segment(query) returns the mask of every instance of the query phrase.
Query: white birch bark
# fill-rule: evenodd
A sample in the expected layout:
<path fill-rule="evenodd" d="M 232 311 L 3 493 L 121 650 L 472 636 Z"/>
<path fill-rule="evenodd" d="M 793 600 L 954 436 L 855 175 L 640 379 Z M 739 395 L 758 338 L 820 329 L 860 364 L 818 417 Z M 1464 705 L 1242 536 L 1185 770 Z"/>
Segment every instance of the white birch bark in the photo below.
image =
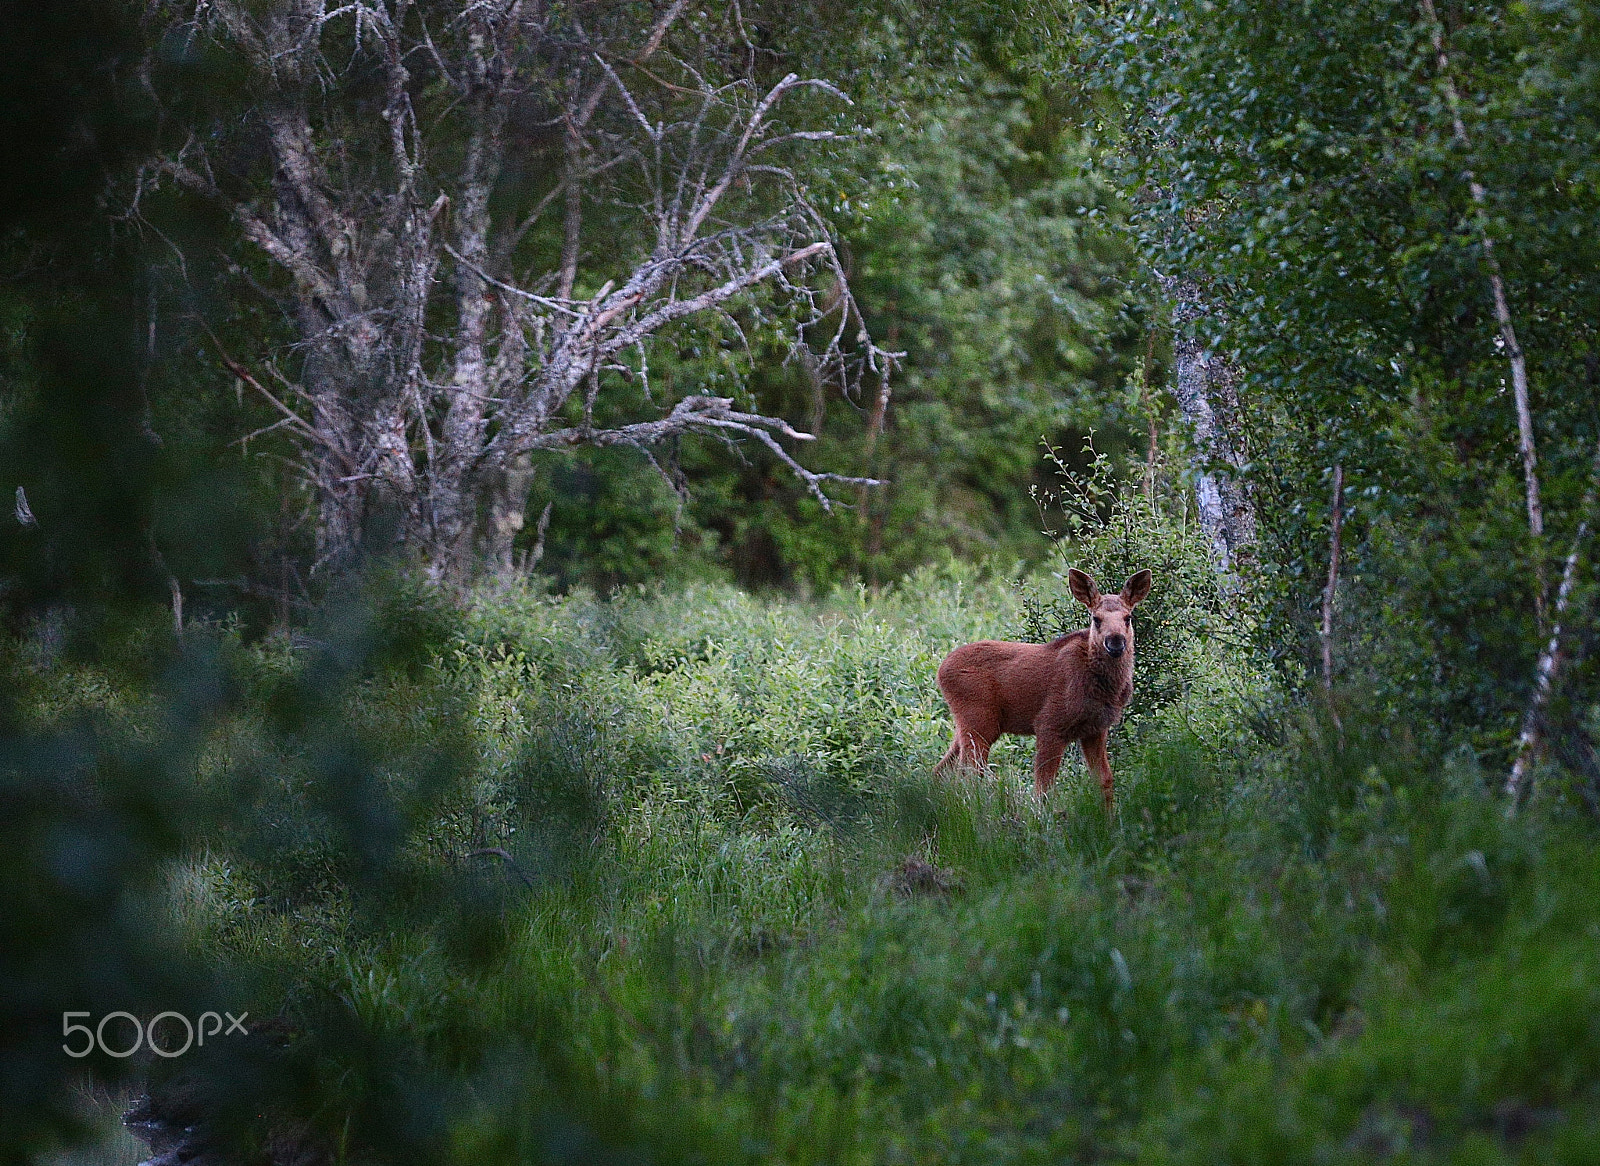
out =
<path fill-rule="evenodd" d="M 1196 462 L 1195 485 L 1198 517 L 1219 569 L 1230 573 L 1253 558 L 1258 540 L 1255 508 L 1239 472 L 1246 463 L 1243 435 L 1239 430 L 1239 371 L 1225 356 L 1206 346 L 1201 326 L 1215 311 L 1194 281 L 1168 278 L 1162 282 L 1173 305 L 1174 339 L 1173 395 L 1190 429 Z M 1232 473 L 1218 467 L 1233 467 Z"/>
<path fill-rule="evenodd" d="M 1487 192 L 1469 165 L 1464 172 L 1475 211 L 1475 218 L 1500 339 L 1510 365 L 1530 532 L 1536 541 L 1541 538 L 1544 528 L 1526 359 L 1514 327 L 1494 240 L 1489 231 Z M 1451 118 L 1453 138 L 1465 154 L 1471 148 L 1444 40 L 1444 30 L 1432 0 L 1419 0 L 1429 23 L 1432 43 Z M 1541 566 L 1540 608 L 1545 601 Z"/>
<path fill-rule="evenodd" d="M 1597 445 L 1589 486 L 1581 503 L 1580 522 L 1565 560 L 1552 614 L 1550 631 L 1536 664 L 1534 689 L 1523 718 L 1514 762 L 1504 785 L 1507 817 L 1514 817 L 1531 787 L 1531 768 L 1542 743 L 1545 714 L 1563 658 L 1564 621 L 1577 581 L 1578 569 L 1600 483 L 1600 444 Z"/>

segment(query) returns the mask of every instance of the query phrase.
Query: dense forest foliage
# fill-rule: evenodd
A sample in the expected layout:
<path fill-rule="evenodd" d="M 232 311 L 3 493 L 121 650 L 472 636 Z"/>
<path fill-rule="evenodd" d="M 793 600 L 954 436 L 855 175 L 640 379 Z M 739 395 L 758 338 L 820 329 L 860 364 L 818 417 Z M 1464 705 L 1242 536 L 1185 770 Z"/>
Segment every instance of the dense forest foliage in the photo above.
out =
<path fill-rule="evenodd" d="M 1600 1139 L 1597 821 L 1600 817 L 1600 251 L 1600 7 L 1586 0 L 1509 4 L 1206 0 L 1058 3 L 529 0 L 81 0 L 7 6 L 0 220 L 0 1046 L 0 1160 L 19 1163 L 912 1161 L 1591 1162 Z M 1006 737 L 986 774 L 933 775 L 951 728 L 933 673 L 950 648 L 978 638 L 1048 641 L 1086 622 L 1064 581 L 1071 566 L 1111 587 L 1149 567 L 1156 587 L 1137 613 L 1136 695 L 1112 741 L 1118 801 L 1108 816 L 1075 754 L 1047 800 L 1031 794 L 1031 741 Z M 249 1024 L 171 1056 L 176 1022 L 249 1013 Z"/>

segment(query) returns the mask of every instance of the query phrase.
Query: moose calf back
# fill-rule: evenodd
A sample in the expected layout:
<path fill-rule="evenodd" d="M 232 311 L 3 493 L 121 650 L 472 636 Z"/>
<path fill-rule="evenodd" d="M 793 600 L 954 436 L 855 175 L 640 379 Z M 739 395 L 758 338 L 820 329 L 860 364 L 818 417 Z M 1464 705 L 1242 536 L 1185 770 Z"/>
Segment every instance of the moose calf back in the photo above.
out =
<path fill-rule="evenodd" d="M 1032 736 L 1036 731 L 1036 722 L 1058 678 L 1058 649 L 1052 644 L 1044 645 L 988 640 L 963 645 L 950 653 L 938 667 L 937 682 L 959 728 L 965 725 L 978 732 L 989 726 L 996 737 L 1000 732 Z"/>

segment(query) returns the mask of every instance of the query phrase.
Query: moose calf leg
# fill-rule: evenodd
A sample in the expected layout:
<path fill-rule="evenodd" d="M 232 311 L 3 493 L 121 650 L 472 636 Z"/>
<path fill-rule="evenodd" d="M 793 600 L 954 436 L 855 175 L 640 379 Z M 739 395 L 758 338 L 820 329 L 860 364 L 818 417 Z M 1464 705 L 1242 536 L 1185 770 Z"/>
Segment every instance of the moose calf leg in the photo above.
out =
<path fill-rule="evenodd" d="M 992 744 L 998 733 L 984 734 L 975 730 L 966 729 L 960 733 L 962 762 L 975 773 L 981 773 L 987 770 L 988 758 Z"/>
<path fill-rule="evenodd" d="M 958 768 L 965 768 L 981 773 L 987 766 L 987 760 L 993 739 L 998 733 L 987 735 L 962 725 L 957 725 L 953 739 L 946 753 L 933 769 L 936 775 L 953 764 Z"/>
<path fill-rule="evenodd" d="M 1038 737 L 1034 762 L 1034 775 L 1036 795 L 1042 799 L 1049 791 L 1055 781 L 1066 746 L 1066 740 L 1049 733 L 1041 733 Z"/>
<path fill-rule="evenodd" d="M 1113 809 L 1113 776 L 1107 753 L 1107 733 L 1101 733 L 1095 736 L 1084 738 L 1080 744 L 1087 765 L 1091 772 L 1099 778 L 1106 811 L 1109 815 Z"/>

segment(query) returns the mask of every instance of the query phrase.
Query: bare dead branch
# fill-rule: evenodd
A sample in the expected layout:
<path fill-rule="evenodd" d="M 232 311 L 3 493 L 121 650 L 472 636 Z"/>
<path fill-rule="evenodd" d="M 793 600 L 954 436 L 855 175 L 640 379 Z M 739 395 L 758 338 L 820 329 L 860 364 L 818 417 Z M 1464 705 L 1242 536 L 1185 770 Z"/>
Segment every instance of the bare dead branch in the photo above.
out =
<path fill-rule="evenodd" d="M 211 339 L 225 368 L 242 382 L 251 386 L 283 415 L 283 421 L 301 435 L 314 442 L 318 440 L 318 433 L 315 427 L 277 397 L 246 369 L 229 355 L 210 326 L 202 321 L 202 326 Z"/>
<path fill-rule="evenodd" d="M 880 480 L 809 471 L 779 445 L 769 429 L 800 440 L 811 440 L 813 435 L 798 433 L 779 418 L 734 411 L 732 399 L 698 396 L 685 397 L 665 418 L 611 429 L 596 430 L 585 427 L 570 428 L 543 433 L 532 439 L 529 449 L 573 448 L 580 445 L 607 446 L 625 445 L 641 447 L 660 444 L 673 437 L 699 430 L 720 430 L 741 433 L 759 440 L 793 473 L 803 481 L 826 511 L 836 504 L 822 489 L 822 482 L 835 482 L 846 485 L 877 486 L 885 484 Z"/>
<path fill-rule="evenodd" d="M 702 311 L 732 298 L 781 272 L 785 266 L 802 262 L 821 254 L 831 254 L 834 249 L 830 241 L 819 241 L 797 250 L 783 257 L 741 274 L 720 285 L 687 300 L 676 300 L 663 305 L 620 333 L 617 339 L 607 344 L 607 354 L 635 344 L 646 335 L 657 331 L 668 323 Z"/>
<path fill-rule="evenodd" d="M 829 482 L 869 487 L 878 480 L 812 472 L 785 447 L 812 438 L 780 418 L 734 409 L 730 399 L 691 397 L 671 405 L 666 416 L 597 429 L 592 421 L 615 378 L 634 377 L 651 399 L 650 343 L 701 314 L 747 362 L 756 359 L 756 333 L 775 324 L 766 297 L 784 303 L 794 345 L 816 344 L 818 377 L 852 396 L 868 374 L 878 382 L 877 428 L 898 355 L 872 343 L 822 214 L 808 202 L 799 160 L 838 131 L 777 121 L 785 96 L 808 87 L 844 98 L 832 84 L 792 74 L 764 89 L 742 76 L 712 76 L 704 57 L 673 52 L 669 36 L 690 8 L 674 0 L 635 33 L 609 18 L 602 37 L 591 36 L 574 8 L 504 0 L 461 0 L 442 21 L 404 0 L 152 0 L 153 27 L 209 38 L 250 71 L 271 177 L 245 170 L 254 153 L 223 148 L 224 125 L 200 127 L 141 176 L 134 195 L 160 181 L 225 208 L 250 244 L 285 277 L 278 298 L 295 330 L 293 382 L 262 361 L 291 390 L 287 397 L 224 352 L 223 365 L 270 404 L 277 417 L 240 440 L 292 435 L 318 506 L 318 562 L 335 562 L 358 535 L 367 498 L 380 481 L 407 513 L 405 537 L 444 572 L 457 572 L 464 549 L 488 545 L 471 528 L 515 532 L 526 497 L 528 451 L 584 444 L 650 446 L 688 432 L 766 448 L 827 507 Z M 617 215 L 632 215 L 641 249 L 594 276 L 601 288 L 582 299 L 586 205 L 602 175 L 631 201 L 609 203 Z M 561 175 L 530 208 L 506 216 L 495 196 L 504 167 L 551 167 Z M 383 123 L 364 132 L 339 109 L 339 91 L 353 70 L 376 71 Z M 442 109 L 420 125 L 410 70 L 420 60 L 449 87 Z M 549 270 L 525 268 L 528 256 L 560 252 Z M 478 499 L 512 509 L 483 520 Z M 557 139 L 522 132 L 530 124 L 560 129 Z M 430 153 L 430 143 L 448 134 L 449 148 Z M 511 563 L 508 544 L 489 559 Z M 447 173 L 436 158 L 460 158 Z"/>

